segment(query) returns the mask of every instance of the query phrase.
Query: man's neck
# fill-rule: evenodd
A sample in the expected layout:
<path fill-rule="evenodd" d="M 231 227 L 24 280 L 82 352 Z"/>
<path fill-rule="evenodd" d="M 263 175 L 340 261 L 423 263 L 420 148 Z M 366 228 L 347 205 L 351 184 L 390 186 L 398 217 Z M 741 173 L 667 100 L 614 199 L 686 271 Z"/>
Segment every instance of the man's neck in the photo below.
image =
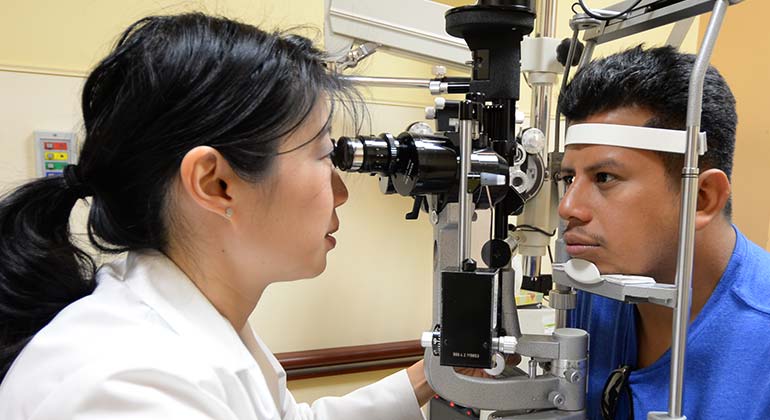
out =
<path fill-rule="evenodd" d="M 693 270 L 693 283 L 691 299 L 692 304 L 691 308 L 690 323 L 698 316 L 710 297 L 724 273 L 733 251 L 737 235 L 728 221 L 719 221 L 716 226 L 710 226 L 701 231 L 696 233 L 696 245 Z M 639 321 L 637 325 L 637 337 L 638 349 L 637 368 L 644 368 L 655 362 L 671 347 L 672 333 L 673 309 L 662 306 L 647 303 L 637 305 L 639 313 Z M 675 277 L 672 272 L 671 278 Z"/>

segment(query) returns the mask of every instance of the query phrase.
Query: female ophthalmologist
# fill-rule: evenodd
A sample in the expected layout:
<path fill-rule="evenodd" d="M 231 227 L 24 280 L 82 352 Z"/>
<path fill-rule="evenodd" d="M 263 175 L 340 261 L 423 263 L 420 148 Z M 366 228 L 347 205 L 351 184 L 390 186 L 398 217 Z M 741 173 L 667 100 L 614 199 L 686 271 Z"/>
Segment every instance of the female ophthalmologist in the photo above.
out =
<path fill-rule="evenodd" d="M 342 398 L 322 398 L 312 405 L 298 404 L 287 390 L 285 372 L 246 321 L 269 283 L 316 276 L 323 271 L 339 223 L 334 209 L 346 201 L 347 191 L 330 160 L 329 126 L 331 103 L 352 91 L 323 67 L 323 55 L 303 37 L 266 32 L 239 22 L 197 14 L 145 18 L 129 27 L 112 52 L 92 71 L 83 88 L 82 105 L 86 135 L 78 165 L 66 167 L 63 176 L 39 179 L 19 187 L 0 202 L 0 379 L 0 416 L 3 420 L 70 419 L 422 419 L 420 408 L 432 393 L 424 378 L 422 362 Z M 126 257 L 96 270 L 92 259 L 72 242 L 67 224 L 75 201 L 91 196 L 88 223 L 89 240 L 105 252 L 128 252 Z"/>

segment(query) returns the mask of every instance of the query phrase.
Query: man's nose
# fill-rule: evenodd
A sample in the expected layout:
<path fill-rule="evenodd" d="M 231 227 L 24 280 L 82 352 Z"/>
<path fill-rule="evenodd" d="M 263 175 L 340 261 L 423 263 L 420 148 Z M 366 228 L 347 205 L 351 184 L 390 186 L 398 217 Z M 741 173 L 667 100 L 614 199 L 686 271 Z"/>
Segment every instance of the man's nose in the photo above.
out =
<path fill-rule="evenodd" d="M 349 194 L 348 190 L 343 181 L 338 171 L 333 169 L 332 174 L 332 188 L 334 199 L 334 206 L 338 207 L 345 203 L 348 200 Z"/>
<path fill-rule="evenodd" d="M 568 221 L 573 220 L 585 223 L 591 221 L 591 209 L 590 205 L 591 201 L 590 193 L 589 189 L 576 179 L 567 189 L 559 204 L 558 210 L 559 216 L 563 219 Z"/>

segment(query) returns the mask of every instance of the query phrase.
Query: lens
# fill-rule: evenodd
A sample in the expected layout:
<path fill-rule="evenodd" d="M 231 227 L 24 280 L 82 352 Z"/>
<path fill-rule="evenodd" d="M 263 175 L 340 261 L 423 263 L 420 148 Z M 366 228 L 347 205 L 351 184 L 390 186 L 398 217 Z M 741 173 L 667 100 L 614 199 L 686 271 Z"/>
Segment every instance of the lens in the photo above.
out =
<path fill-rule="evenodd" d="M 343 171 L 355 172 L 391 174 L 392 168 L 397 152 L 397 141 L 392 135 L 385 133 L 377 137 L 371 136 L 341 137 L 337 140 L 334 151 L 333 159 L 336 166 Z"/>
<path fill-rule="evenodd" d="M 414 133 L 405 132 L 396 137 L 388 133 L 372 136 L 341 137 L 336 141 L 333 157 L 334 164 L 342 171 L 365 173 L 377 173 L 389 179 L 385 191 L 393 189 L 401 195 L 408 196 L 447 192 L 456 180 L 458 167 L 456 151 L 448 138 L 434 135 L 421 135 Z"/>
<path fill-rule="evenodd" d="M 357 138 L 340 137 L 336 142 L 333 153 L 332 158 L 334 165 L 341 170 L 346 171 L 357 171 L 361 166 L 363 162 L 363 143 Z"/>

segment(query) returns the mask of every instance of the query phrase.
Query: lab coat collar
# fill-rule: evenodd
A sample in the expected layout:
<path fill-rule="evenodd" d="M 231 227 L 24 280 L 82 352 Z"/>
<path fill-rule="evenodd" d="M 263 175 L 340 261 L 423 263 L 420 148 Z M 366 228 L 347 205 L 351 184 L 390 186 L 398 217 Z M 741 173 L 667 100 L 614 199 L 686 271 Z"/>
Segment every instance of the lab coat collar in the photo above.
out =
<path fill-rule="evenodd" d="M 257 358 L 252 354 L 255 350 L 263 351 L 265 345 L 247 346 L 227 319 L 223 317 L 180 268 L 161 252 L 152 250 L 129 252 L 123 268 L 123 275 L 118 275 L 133 292 L 146 304 L 153 309 L 166 324 L 179 335 L 194 342 L 195 350 L 215 364 L 235 372 L 258 367 Z M 248 341 L 260 343 L 247 323 L 241 334 L 252 338 Z M 114 272 L 117 266 L 113 265 L 110 269 Z"/>

